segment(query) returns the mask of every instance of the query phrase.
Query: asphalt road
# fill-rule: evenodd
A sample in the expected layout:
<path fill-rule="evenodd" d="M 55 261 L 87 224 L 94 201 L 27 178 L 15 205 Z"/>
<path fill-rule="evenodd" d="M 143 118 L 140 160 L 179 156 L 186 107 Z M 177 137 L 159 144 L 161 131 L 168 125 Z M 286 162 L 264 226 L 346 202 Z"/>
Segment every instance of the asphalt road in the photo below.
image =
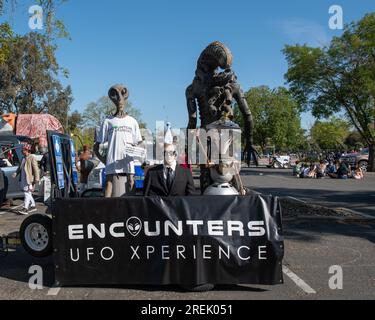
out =
<path fill-rule="evenodd" d="M 218 286 L 213 291 L 201 293 L 193 293 L 185 292 L 176 286 L 158 287 L 142 286 L 94 287 L 53 288 L 54 278 L 53 262 L 51 258 L 40 259 L 32 258 L 21 248 L 9 253 L 8 256 L 0 258 L 0 299 L 13 300 L 30 300 L 51 299 L 68 300 L 72 299 L 83 300 L 105 299 L 114 300 L 222 300 L 293 299 L 375 299 L 375 223 L 347 223 L 335 221 L 304 220 L 284 222 L 285 244 L 284 275 L 285 284 L 276 286 L 250 286 L 246 285 L 230 286 Z M 28 272 L 31 265 L 38 265 L 42 267 L 44 274 L 43 282 L 45 287 L 41 290 L 31 290 L 28 285 L 28 281 L 31 276 Z M 332 290 L 329 286 L 330 275 L 329 270 L 332 265 L 339 265 L 343 271 L 343 290 Z"/>
<path fill-rule="evenodd" d="M 59 300 L 77 299 L 82 300 L 108 299 L 113 300 L 212 300 L 210 299 L 233 301 L 238 300 L 279 299 L 375 299 L 375 220 L 366 219 L 354 221 L 343 220 L 311 219 L 295 219 L 284 220 L 285 249 L 284 270 L 284 284 L 276 286 L 251 286 L 247 285 L 227 286 L 217 286 L 213 291 L 201 293 L 185 292 L 176 286 L 164 286 L 154 287 L 146 286 L 91 287 L 57 288 L 53 287 L 54 281 L 53 258 L 37 259 L 32 257 L 19 247 L 14 251 L 10 251 L 6 257 L 0 257 L 0 299 L 13 300 L 40 300 L 44 299 Z M 339 206 L 352 204 L 349 194 L 362 193 L 365 201 L 362 205 L 357 196 L 354 208 L 370 214 L 374 199 L 371 193 L 371 184 L 375 176 L 369 176 L 363 181 L 315 180 L 296 179 L 290 176 L 290 172 L 265 169 L 245 169 L 242 174 L 245 184 L 259 191 L 286 196 L 292 196 L 318 203 L 323 199 L 333 206 L 337 206 L 333 199 L 340 199 Z M 4 207 L 0 209 L 0 235 L 17 231 L 24 217 L 18 216 Z M 44 288 L 40 290 L 30 290 L 28 282 L 31 275 L 27 272 L 32 265 L 42 266 Z M 332 290 L 329 286 L 329 281 L 332 276 L 329 272 L 332 266 L 339 266 L 343 272 L 343 289 Z M 43 212 L 46 208 L 39 204 L 39 211 Z"/>
<path fill-rule="evenodd" d="M 325 178 L 327 179 L 300 179 L 292 176 L 292 170 L 280 169 L 256 168 L 244 168 L 241 173 L 244 185 L 263 194 L 269 194 L 286 197 L 293 197 L 309 203 L 313 203 L 333 208 L 340 208 L 349 209 L 359 213 L 375 217 L 375 173 L 366 173 L 364 180 L 358 180 L 352 179 L 344 180 Z"/>

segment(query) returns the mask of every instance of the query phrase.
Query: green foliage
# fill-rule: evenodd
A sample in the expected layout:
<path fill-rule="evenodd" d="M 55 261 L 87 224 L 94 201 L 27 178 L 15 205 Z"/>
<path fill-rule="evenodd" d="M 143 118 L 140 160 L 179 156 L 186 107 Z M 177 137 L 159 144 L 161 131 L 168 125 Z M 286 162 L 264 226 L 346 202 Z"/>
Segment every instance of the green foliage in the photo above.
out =
<path fill-rule="evenodd" d="M 364 141 L 370 148 L 370 168 L 375 170 L 375 13 L 370 13 L 360 20 L 346 26 L 342 36 L 333 38 L 329 46 L 324 48 L 314 48 L 298 45 L 285 47 L 284 51 L 289 67 L 285 77 L 290 86 L 291 92 L 304 109 L 311 110 L 314 116 L 321 118 L 327 118 L 343 110 L 349 121 L 361 135 Z"/>
<path fill-rule="evenodd" d="M 299 108 L 295 100 L 293 100 L 287 89 L 280 87 L 274 90 L 264 86 L 249 89 L 245 96 L 248 104 L 252 113 L 254 121 L 254 143 L 261 146 L 263 153 L 267 145 L 275 145 L 277 150 L 287 150 L 298 149 L 304 141 L 304 133 L 301 127 Z M 235 121 L 243 127 L 243 121 L 238 107 L 235 107 L 234 113 L 235 115 Z"/>
<path fill-rule="evenodd" d="M 83 121 L 86 127 L 99 127 L 104 122 L 105 118 L 115 113 L 116 109 L 114 105 L 108 96 L 104 96 L 100 98 L 95 102 L 92 102 L 87 105 L 83 113 Z M 138 122 L 141 128 L 146 128 L 146 124 L 141 120 L 142 113 L 139 109 L 133 106 L 131 102 L 128 102 L 124 110 L 131 116 L 135 118 Z"/>
<path fill-rule="evenodd" d="M 80 114 L 76 109 L 72 114 L 68 116 L 68 128 L 69 132 L 74 133 L 76 129 L 79 129 L 83 124 L 83 118 L 81 114 Z"/>
<path fill-rule="evenodd" d="M 94 144 L 95 132 L 95 128 L 80 128 L 78 127 L 73 130 L 75 131 L 69 132 L 74 135 L 73 136 L 72 138 L 76 147 L 78 153 L 79 152 L 83 150 L 83 145 L 87 145 L 92 150 Z"/>
<path fill-rule="evenodd" d="M 345 148 L 344 144 L 346 137 L 350 134 L 349 130 L 350 126 L 347 121 L 333 117 L 328 121 L 316 121 L 310 132 L 312 140 L 318 145 L 320 149 L 324 150 L 335 149 L 340 149 Z"/>
<path fill-rule="evenodd" d="M 350 149 L 359 150 L 359 149 L 364 147 L 365 145 L 363 139 L 360 134 L 356 131 L 352 132 L 347 136 L 345 140 L 345 144 L 349 150 Z"/>
<path fill-rule="evenodd" d="M 10 54 L 10 44 L 15 40 L 12 29 L 8 23 L 2 23 L 4 24 L 0 24 L 0 64 L 1 64 L 5 63 Z"/>
<path fill-rule="evenodd" d="M 0 64 L 0 110 L 3 112 L 24 113 L 48 113 L 55 116 L 61 121 L 63 125 L 66 124 L 66 120 L 70 105 L 73 99 L 70 86 L 63 88 L 58 78 L 61 71 L 55 57 L 55 53 L 56 47 L 50 44 L 46 36 L 36 33 L 30 33 L 25 36 L 14 38 L 14 41 L 8 42 L 9 55 L 6 59 L 5 63 Z"/>

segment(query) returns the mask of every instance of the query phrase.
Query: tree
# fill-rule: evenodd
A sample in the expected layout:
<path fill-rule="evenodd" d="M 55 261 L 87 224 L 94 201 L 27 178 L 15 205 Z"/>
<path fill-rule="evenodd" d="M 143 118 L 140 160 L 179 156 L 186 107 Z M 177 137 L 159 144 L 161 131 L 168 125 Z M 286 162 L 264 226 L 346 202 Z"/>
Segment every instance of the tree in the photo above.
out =
<path fill-rule="evenodd" d="M 311 135 L 312 141 L 318 145 L 320 149 L 325 150 L 340 149 L 345 148 L 344 143 L 346 138 L 349 134 L 349 125 L 347 121 L 336 118 L 332 118 L 328 121 L 316 121 L 312 128 L 310 133 Z"/>
<path fill-rule="evenodd" d="M 272 144 L 279 150 L 285 150 L 298 149 L 304 141 L 304 133 L 301 127 L 300 115 L 297 103 L 293 100 L 288 90 L 282 87 L 272 90 L 266 86 L 261 86 L 249 90 L 245 95 L 248 104 L 253 115 L 254 123 L 254 143 L 260 146 L 264 153 L 267 145 Z M 233 120 L 238 123 L 243 127 L 242 117 L 237 106 L 234 110 L 235 119 Z"/>
<path fill-rule="evenodd" d="M 14 37 L 13 31 L 8 23 L 2 23 L 4 24 L 0 24 L 0 64 L 2 64 L 6 61 L 10 54 L 10 44 L 15 40 Z"/>
<path fill-rule="evenodd" d="M 56 47 L 50 44 L 47 38 L 43 35 L 35 33 L 30 33 L 25 36 L 14 38 L 14 41 L 8 43 L 10 53 L 2 64 L 0 62 L 0 109 L 2 112 L 25 113 L 33 113 L 37 114 L 44 113 L 48 113 L 57 117 L 65 127 L 67 120 L 67 116 L 72 100 L 73 102 L 71 87 L 63 88 L 60 82 L 57 78 L 60 73 L 66 75 L 64 70 L 60 68 L 56 60 L 55 55 Z"/>
<path fill-rule="evenodd" d="M 353 131 L 347 136 L 344 143 L 349 148 L 347 149 L 358 150 L 364 147 L 364 142 L 362 137 L 359 132 L 355 131 Z"/>
<path fill-rule="evenodd" d="M 115 113 L 115 107 L 112 101 L 106 96 L 99 98 L 96 102 L 92 102 L 87 105 L 83 113 L 83 119 L 85 126 L 90 127 L 100 127 L 103 122 L 104 122 L 105 118 Z M 142 114 L 140 110 L 134 107 L 131 102 L 128 102 L 124 110 L 131 116 L 135 118 L 138 122 L 141 128 L 146 128 L 146 124 L 140 119 Z"/>
<path fill-rule="evenodd" d="M 343 110 L 347 118 L 360 134 L 365 142 L 369 147 L 369 171 L 375 171 L 375 12 L 367 15 L 359 21 L 346 26 L 341 37 L 334 37 L 329 46 L 322 48 L 312 48 L 305 45 L 286 46 L 284 51 L 289 67 L 285 77 L 290 86 L 291 92 L 304 109 L 312 110 L 313 115 L 319 118 L 327 118 Z"/>
<path fill-rule="evenodd" d="M 72 114 L 68 116 L 68 128 L 69 132 L 74 133 L 75 131 L 80 129 L 83 123 L 83 118 L 81 114 L 76 110 Z"/>

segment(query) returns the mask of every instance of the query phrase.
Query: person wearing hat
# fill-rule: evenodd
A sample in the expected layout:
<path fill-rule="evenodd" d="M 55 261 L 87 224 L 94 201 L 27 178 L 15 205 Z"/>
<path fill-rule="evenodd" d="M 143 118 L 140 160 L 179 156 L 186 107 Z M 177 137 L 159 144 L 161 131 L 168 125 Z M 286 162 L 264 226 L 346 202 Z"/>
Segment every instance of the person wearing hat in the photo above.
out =
<path fill-rule="evenodd" d="M 18 213 L 25 215 L 36 211 L 36 207 L 34 199 L 32 194 L 34 190 L 36 184 L 38 184 L 40 179 L 38 164 L 36 159 L 33 154 L 31 154 L 31 145 L 24 145 L 22 151 L 24 157 L 19 168 L 18 168 L 17 172 L 13 174 L 13 178 L 16 178 L 19 174 L 20 176 L 21 187 L 24 192 L 25 197 L 24 200 L 24 208 Z"/>

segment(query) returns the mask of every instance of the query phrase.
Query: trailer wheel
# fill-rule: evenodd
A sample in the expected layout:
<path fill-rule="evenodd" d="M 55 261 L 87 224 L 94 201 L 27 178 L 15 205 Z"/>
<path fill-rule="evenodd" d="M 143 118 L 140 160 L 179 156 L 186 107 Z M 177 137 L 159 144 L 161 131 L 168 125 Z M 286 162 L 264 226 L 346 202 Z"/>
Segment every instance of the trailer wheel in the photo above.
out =
<path fill-rule="evenodd" d="M 51 255 L 53 251 L 52 240 L 52 221 L 49 217 L 45 215 L 35 214 L 25 219 L 21 226 L 20 230 L 20 234 L 21 242 L 25 250 L 34 257 L 42 258 Z"/>

